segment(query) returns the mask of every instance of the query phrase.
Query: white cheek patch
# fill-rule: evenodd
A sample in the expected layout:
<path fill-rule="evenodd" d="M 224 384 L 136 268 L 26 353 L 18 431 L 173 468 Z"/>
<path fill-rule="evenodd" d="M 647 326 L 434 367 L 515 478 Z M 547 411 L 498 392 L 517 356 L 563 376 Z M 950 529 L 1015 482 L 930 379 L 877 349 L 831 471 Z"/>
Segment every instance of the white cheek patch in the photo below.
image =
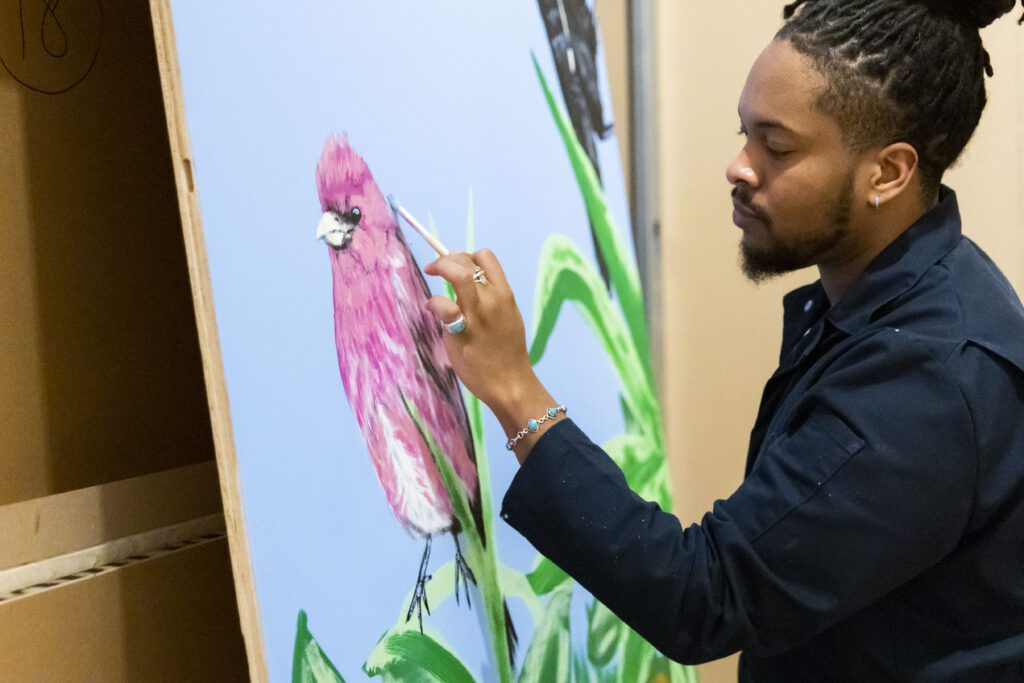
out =
<path fill-rule="evenodd" d="M 338 231 L 333 231 L 327 234 L 326 239 L 328 243 L 335 247 L 339 248 L 346 244 L 351 231 L 340 230 Z"/>

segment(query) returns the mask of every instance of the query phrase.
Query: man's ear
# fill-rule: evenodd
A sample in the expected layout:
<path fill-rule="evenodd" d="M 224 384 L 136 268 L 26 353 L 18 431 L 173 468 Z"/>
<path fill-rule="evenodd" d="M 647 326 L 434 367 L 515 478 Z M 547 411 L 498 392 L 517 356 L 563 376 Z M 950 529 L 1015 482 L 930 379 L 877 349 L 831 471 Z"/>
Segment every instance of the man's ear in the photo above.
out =
<path fill-rule="evenodd" d="M 874 203 L 876 194 L 880 203 L 885 203 L 899 197 L 910 187 L 914 186 L 912 182 L 918 174 L 918 153 L 912 145 L 904 142 L 897 142 L 880 149 L 875 156 L 875 166 L 870 177 L 871 187 L 871 195 L 867 201 Z"/>

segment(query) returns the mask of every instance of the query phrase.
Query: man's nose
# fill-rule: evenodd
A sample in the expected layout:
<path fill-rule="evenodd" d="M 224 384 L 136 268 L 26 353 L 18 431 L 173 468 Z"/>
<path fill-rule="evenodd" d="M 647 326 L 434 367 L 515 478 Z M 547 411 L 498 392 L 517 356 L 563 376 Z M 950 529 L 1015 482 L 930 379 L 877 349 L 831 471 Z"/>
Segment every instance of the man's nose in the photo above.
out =
<path fill-rule="evenodd" d="M 758 180 L 757 174 L 750 164 L 747 155 L 742 150 L 733 161 L 726 167 L 726 174 L 727 180 L 731 185 L 735 185 L 739 182 L 743 182 L 756 187 Z"/>

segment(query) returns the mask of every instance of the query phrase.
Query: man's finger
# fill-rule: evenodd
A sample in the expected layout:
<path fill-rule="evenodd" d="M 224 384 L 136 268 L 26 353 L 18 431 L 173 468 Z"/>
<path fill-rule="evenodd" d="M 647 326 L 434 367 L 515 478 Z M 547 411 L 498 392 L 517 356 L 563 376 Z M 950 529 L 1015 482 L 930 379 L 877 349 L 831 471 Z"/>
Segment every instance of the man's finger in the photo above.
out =
<path fill-rule="evenodd" d="M 442 256 L 425 266 L 424 270 L 427 274 L 439 276 L 451 283 L 460 304 L 464 310 L 474 308 L 478 301 L 478 294 L 475 288 L 477 284 L 472 281 L 473 266 L 467 266 L 459 254 L 454 253 L 447 256 Z"/>
<path fill-rule="evenodd" d="M 477 251 L 472 255 L 472 259 L 479 267 L 483 269 L 488 280 L 501 291 L 510 290 L 509 284 L 502 268 L 497 258 L 491 250 L 486 248 Z"/>
<path fill-rule="evenodd" d="M 442 323 L 447 324 L 453 322 L 463 315 L 461 310 L 455 302 L 443 296 L 434 296 L 427 300 L 427 306 L 431 311 Z"/>

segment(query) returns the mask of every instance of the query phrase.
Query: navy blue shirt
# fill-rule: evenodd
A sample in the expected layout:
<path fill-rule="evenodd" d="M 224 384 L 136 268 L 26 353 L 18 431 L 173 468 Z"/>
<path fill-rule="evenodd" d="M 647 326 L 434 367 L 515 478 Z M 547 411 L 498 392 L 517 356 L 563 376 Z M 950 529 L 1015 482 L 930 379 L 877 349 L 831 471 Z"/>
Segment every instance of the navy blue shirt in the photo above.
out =
<path fill-rule="evenodd" d="M 556 423 L 538 440 L 504 497 L 502 517 L 665 655 L 683 663 L 701 663 L 740 651 L 740 681 L 1024 680 L 1024 309 L 1005 277 L 975 243 L 963 236 L 955 193 L 943 186 L 938 204 L 888 246 L 835 306 L 830 307 L 820 281 L 785 295 L 781 363 L 766 385 L 750 443 L 744 482 L 728 499 L 717 501 L 700 522 L 683 529 L 677 518 L 631 492 L 618 466 L 568 418 Z"/>

